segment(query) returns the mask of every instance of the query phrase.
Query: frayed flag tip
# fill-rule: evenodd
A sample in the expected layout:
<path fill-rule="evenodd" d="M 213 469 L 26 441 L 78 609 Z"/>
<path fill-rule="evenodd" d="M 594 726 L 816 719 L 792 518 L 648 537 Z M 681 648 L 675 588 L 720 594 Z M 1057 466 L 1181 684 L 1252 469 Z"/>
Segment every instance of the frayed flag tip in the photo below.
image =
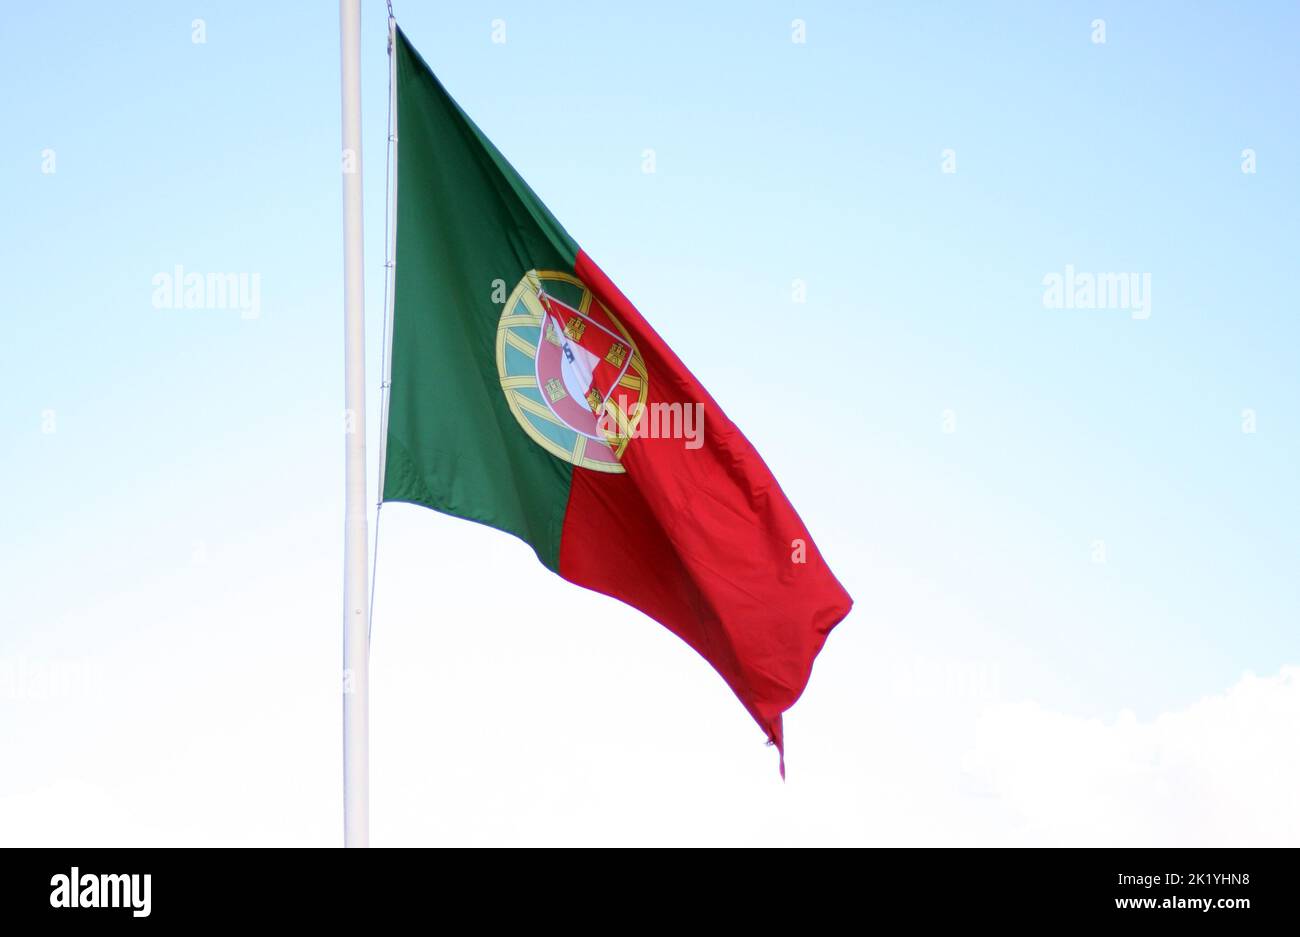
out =
<path fill-rule="evenodd" d="M 765 744 L 769 747 L 777 746 L 779 759 L 779 771 L 783 783 L 786 779 L 786 774 L 784 756 L 784 746 L 774 738 L 769 737 Z"/>

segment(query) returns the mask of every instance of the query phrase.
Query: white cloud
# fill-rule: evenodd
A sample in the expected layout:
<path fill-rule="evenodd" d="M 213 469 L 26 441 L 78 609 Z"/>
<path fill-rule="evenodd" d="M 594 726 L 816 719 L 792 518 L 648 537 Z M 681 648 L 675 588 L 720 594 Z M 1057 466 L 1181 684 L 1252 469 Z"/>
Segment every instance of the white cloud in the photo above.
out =
<path fill-rule="evenodd" d="M 967 770 L 1018 815 L 1029 838 L 1070 845 L 1294 845 L 1300 842 L 1300 803 L 1293 794 L 1300 786 L 1300 747 L 1295 730 L 1300 721 L 1300 667 L 1287 667 L 1274 677 L 1246 675 L 1224 694 L 1207 697 L 1185 709 L 1140 722 L 1129 712 L 1110 723 L 1052 712 L 1035 703 L 999 704 L 986 707 L 978 721 Z"/>

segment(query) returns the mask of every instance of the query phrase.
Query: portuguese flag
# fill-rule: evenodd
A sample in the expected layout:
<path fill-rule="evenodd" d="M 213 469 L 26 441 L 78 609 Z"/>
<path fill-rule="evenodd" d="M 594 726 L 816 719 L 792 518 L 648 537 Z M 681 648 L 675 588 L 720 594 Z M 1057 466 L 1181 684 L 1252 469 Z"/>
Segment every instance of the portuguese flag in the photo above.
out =
<path fill-rule="evenodd" d="M 383 500 L 413 503 L 512 533 L 532 546 L 542 563 L 568 581 L 630 604 L 673 631 L 718 671 L 783 756 L 782 713 L 798 700 L 828 633 L 850 610 L 851 602 L 758 453 L 646 320 L 564 229 L 452 98 L 399 30 L 396 60 L 398 160 L 395 292 Z"/>

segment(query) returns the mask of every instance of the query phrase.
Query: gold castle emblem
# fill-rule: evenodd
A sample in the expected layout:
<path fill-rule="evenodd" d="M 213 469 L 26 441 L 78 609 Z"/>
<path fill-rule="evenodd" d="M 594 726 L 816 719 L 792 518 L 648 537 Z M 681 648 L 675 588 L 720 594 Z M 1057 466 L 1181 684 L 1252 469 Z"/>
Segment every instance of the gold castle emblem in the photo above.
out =
<path fill-rule="evenodd" d="M 574 341 L 580 341 L 586 328 L 585 322 L 576 317 L 568 319 L 564 326 L 564 334 Z"/>

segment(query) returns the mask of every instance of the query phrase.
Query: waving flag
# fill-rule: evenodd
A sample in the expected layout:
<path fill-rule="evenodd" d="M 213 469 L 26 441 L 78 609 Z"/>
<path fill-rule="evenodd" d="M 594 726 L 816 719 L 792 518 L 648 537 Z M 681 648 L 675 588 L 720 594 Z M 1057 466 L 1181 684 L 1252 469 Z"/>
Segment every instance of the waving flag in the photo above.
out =
<path fill-rule="evenodd" d="M 852 604 L 757 452 L 656 332 L 564 229 L 442 86 L 400 30 L 397 34 L 397 251 L 384 500 L 414 503 L 510 532 L 530 544 L 543 564 L 576 585 L 604 593 L 639 609 L 680 636 L 719 672 L 783 756 L 782 714 L 799 698 L 829 631 L 847 614 Z"/>

